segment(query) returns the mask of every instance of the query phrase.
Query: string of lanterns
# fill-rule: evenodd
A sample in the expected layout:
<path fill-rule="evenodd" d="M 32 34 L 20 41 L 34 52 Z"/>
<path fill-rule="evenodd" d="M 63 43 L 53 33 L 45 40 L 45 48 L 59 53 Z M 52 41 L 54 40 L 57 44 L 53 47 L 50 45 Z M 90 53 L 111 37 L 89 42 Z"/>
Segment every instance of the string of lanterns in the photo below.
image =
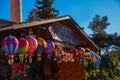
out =
<path fill-rule="evenodd" d="M 46 42 L 43 38 L 39 38 L 37 39 L 32 36 L 27 36 L 27 38 L 21 38 L 17 39 L 17 38 L 11 35 L 6 37 L 2 40 L 2 47 L 4 51 L 8 54 L 8 62 L 9 64 L 13 64 L 14 62 L 14 57 L 15 53 L 18 53 L 19 55 L 20 61 L 23 62 L 23 58 L 28 57 L 26 56 L 30 56 L 30 58 L 35 50 L 39 53 L 37 53 L 38 59 L 36 60 L 41 61 L 42 57 L 41 56 L 42 52 L 48 53 L 47 54 L 48 61 L 49 60 L 51 60 L 51 56 L 54 55 L 54 60 L 58 62 L 59 63 L 63 61 L 68 62 L 66 61 L 70 61 L 72 62 L 76 59 L 77 59 L 81 62 L 83 59 L 84 58 L 89 59 L 93 62 L 94 62 L 97 67 L 99 65 L 101 61 L 101 57 L 98 55 L 93 51 L 88 48 L 82 48 L 74 49 L 70 49 L 69 52 L 66 52 L 61 45 L 55 45 L 53 41 L 49 40 L 46 40 Z"/>

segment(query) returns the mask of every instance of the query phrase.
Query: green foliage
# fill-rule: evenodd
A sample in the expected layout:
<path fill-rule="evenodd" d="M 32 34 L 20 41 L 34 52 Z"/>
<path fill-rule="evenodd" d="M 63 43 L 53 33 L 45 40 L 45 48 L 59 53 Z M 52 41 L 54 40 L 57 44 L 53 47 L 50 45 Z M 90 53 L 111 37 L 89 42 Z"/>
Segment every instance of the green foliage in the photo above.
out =
<path fill-rule="evenodd" d="M 100 64 L 99 68 L 96 68 L 94 64 L 95 63 L 93 63 L 89 60 L 84 59 L 84 64 L 86 71 L 87 80 L 96 80 L 101 79 L 101 78 L 99 77 L 103 77 L 102 78 L 103 79 L 106 80 L 118 79 L 116 80 L 120 79 L 120 75 L 119 77 L 120 73 L 120 61 L 119 63 L 118 58 L 111 58 L 110 55 L 106 54 L 107 55 L 103 55 L 101 56 L 102 60 Z M 101 76 L 100 72 L 100 69 L 102 74 Z"/>
<path fill-rule="evenodd" d="M 106 33 L 105 29 L 106 29 L 109 24 L 110 26 L 110 23 L 106 21 L 108 20 L 107 16 L 103 16 L 102 18 L 98 15 L 96 15 L 93 19 L 93 21 L 89 23 L 88 29 L 89 27 L 93 32 L 94 33 L 90 35 L 92 35 L 91 38 L 99 47 L 101 51 L 102 50 L 107 51 L 107 53 L 108 54 L 100 55 L 101 57 L 101 62 L 97 72 L 93 73 L 94 69 L 95 70 L 97 69 L 92 66 L 92 67 L 90 66 L 95 64 L 88 64 L 84 67 L 86 67 L 87 80 L 96 80 L 96 78 L 102 80 L 100 79 L 107 80 L 114 80 L 112 79 L 119 80 L 120 78 L 120 61 L 119 63 L 120 55 L 120 35 L 116 34 L 118 33 L 110 34 Z M 108 50 L 109 50 L 111 51 L 108 52 Z"/>
<path fill-rule="evenodd" d="M 109 80 L 105 78 L 109 78 L 112 79 L 118 77 L 120 78 L 119 76 L 120 74 L 119 70 L 120 72 L 119 67 L 120 69 L 119 65 L 120 66 L 118 59 L 119 58 L 113 58 L 109 56 L 111 55 L 106 54 L 108 55 L 103 55 L 102 58 L 103 59 L 100 66 L 101 66 L 103 73 L 103 78 L 107 80 Z"/>
<path fill-rule="evenodd" d="M 94 63 L 92 61 L 85 58 L 84 59 L 84 64 L 86 71 L 87 80 L 96 80 L 96 76 L 98 72 L 96 68 Z"/>
<path fill-rule="evenodd" d="M 59 11 L 54 8 L 52 8 L 53 0 L 36 0 L 35 7 L 35 8 L 30 11 L 28 17 L 27 21 L 32 21 L 46 19 L 56 17 L 58 16 L 59 12 Z"/>

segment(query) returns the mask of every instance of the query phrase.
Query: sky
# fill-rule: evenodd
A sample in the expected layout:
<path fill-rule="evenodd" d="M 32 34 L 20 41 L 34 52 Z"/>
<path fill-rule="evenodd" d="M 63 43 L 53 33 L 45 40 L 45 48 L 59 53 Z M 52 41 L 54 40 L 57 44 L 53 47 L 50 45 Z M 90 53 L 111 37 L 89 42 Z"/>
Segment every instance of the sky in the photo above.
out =
<path fill-rule="evenodd" d="M 118 32 L 116 33 L 120 34 L 120 0 L 54 0 L 53 7 L 54 8 L 58 10 L 59 10 L 59 16 L 69 15 L 77 22 L 80 27 L 84 27 L 84 30 L 88 35 L 92 33 L 90 29 L 88 28 L 89 22 L 91 22 L 93 18 L 94 18 L 96 14 L 100 15 L 101 17 L 106 16 L 108 17 L 108 22 L 110 22 L 110 25 L 107 27 L 106 32 L 111 34 L 112 33 Z M 10 0 L 0 0 L 0 19 L 3 19 L 10 20 Z M 28 12 L 35 7 L 34 5 L 36 0 L 22 0 L 22 19 L 24 22 L 26 18 L 27 20 Z"/>

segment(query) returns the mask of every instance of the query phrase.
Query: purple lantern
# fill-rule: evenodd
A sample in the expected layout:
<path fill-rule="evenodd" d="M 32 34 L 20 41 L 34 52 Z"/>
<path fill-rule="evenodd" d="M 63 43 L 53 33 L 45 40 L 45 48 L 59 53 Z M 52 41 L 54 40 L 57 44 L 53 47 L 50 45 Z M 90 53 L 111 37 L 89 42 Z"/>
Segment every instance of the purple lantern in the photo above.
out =
<path fill-rule="evenodd" d="M 19 43 L 16 37 L 10 35 L 10 36 L 5 37 L 2 42 L 2 47 L 5 52 L 8 53 L 8 57 L 10 61 L 9 63 L 12 64 L 13 62 L 14 55 L 17 51 L 18 49 Z"/>
<path fill-rule="evenodd" d="M 50 40 L 45 41 L 47 42 L 47 47 L 45 48 L 45 52 L 48 53 L 47 56 L 48 60 L 52 61 L 51 60 L 52 52 L 54 52 L 55 47 L 54 43 Z"/>
<path fill-rule="evenodd" d="M 50 40 L 45 41 L 47 42 L 47 48 L 46 46 L 45 50 L 46 53 L 50 53 L 54 52 L 55 46 L 53 42 Z"/>

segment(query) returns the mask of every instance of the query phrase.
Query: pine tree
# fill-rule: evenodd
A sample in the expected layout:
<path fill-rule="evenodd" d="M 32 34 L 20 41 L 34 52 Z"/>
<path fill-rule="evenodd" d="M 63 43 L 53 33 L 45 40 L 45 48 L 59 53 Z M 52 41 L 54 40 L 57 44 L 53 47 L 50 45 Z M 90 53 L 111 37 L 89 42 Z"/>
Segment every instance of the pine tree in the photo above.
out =
<path fill-rule="evenodd" d="M 104 31 L 107 27 L 107 26 L 111 24 L 108 22 L 106 21 L 108 21 L 108 17 L 106 16 L 101 17 L 100 15 L 95 15 L 95 17 L 94 17 L 92 22 L 90 22 L 88 28 L 90 28 L 93 32 L 93 34 L 97 34 L 104 33 L 106 32 Z"/>
<path fill-rule="evenodd" d="M 53 0 L 36 0 L 35 7 L 35 8 L 30 11 L 28 17 L 28 21 L 32 21 L 45 19 L 57 17 L 59 13 L 59 11 L 54 8 L 52 8 Z"/>
<path fill-rule="evenodd" d="M 92 31 L 94 33 L 90 35 L 92 35 L 91 38 L 101 49 L 106 49 L 104 50 L 113 48 L 114 45 L 114 48 L 119 47 L 120 47 L 119 43 L 120 45 L 120 35 L 119 35 L 116 33 L 112 34 L 108 34 L 105 30 L 108 26 L 109 25 L 111 24 L 108 22 L 108 17 L 106 16 L 101 17 L 100 15 L 96 15 L 93 19 L 89 24 L 88 29 L 89 27 Z"/>

